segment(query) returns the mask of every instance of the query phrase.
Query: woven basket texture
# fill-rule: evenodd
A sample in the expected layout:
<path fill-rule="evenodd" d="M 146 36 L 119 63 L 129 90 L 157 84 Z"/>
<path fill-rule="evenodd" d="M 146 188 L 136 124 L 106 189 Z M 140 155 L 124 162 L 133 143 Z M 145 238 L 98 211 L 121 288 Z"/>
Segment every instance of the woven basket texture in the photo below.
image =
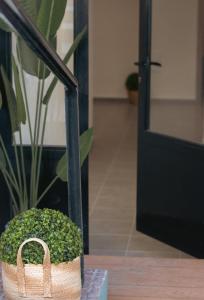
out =
<path fill-rule="evenodd" d="M 17 258 L 17 266 L 2 262 L 2 269 L 3 287 L 6 299 L 11 300 L 30 299 L 28 300 L 41 299 L 70 300 L 80 300 L 81 292 L 81 280 L 80 261 L 80 257 L 78 257 L 71 262 L 61 263 L 57 265 L 51 264 L 50 259 L 50 253 L 47 245 L 41 239 L 33 238 L 25 241 L 19 248 Z M 26 264 L 24 265 L 22 261 L 22 249 L 25 244 L 32 241 L 37 242 L 41 244 L 45 252 L 43 264 L 41 265 Z"/>

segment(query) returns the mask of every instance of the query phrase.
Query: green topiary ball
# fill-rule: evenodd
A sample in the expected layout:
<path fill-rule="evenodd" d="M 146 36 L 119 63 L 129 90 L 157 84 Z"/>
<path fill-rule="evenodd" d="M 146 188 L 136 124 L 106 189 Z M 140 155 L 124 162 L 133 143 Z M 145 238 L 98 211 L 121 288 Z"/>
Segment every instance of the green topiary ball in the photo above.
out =
<path fill-rule="evenodd" d="M 138 89 L 138 73 L 133 73 L 131 74 L 127 77 L 126 82 L 125 84 L 128 91 L 137 91 Z"/>
<path fill-rule="evenodd" d="M 33 208 L 18 215 L 10 221 L 5 231 L 1 236 L 0 241 L 0 260 L 7 263 L 16 265 L 17 252 L 21 243 L 27 239 L 35 237 L 43 240 L 49 247 L 51 258 L 51 262 L 55 264 L 71 261 L 82 254 L 82 240 L 80 231 L 74 223 L 65 215 L 61 212 L 49 209 L 35 209 Z M 23 255 L 22 255 L 24 263 L 29 264 L 42 264 L 44 253 L 41 245 L 35 242 L 31 242 L 23 247 Z"/>

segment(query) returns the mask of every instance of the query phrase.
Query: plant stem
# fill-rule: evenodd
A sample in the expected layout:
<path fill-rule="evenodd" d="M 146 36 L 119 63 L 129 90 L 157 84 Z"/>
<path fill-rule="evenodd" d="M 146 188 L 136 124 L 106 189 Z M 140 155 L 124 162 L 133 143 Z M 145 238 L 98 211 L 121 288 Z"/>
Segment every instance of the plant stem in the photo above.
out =
<path fill-rule="evenodd" d="M 36 110 L 34 126 L 34 145 L 37 146 L 37 127 L 39 120 L 39 114 L 40 98 L 41 82 L 40 78 L 39 80 L 40 72 L 40 68 L 41 64 L 39 59 L 38 62 L 38 82 L 37 93 L 36 104 L 37 102 L 36 106 Z"/>
<path fill-rule="evenodd" d="M 21 193 L 22 197 L 19 198 L 19 202 L 20 208 L 23 206 L 24 200 L 24 189 L 22 184 L 21 171 L 18 152 L 15 136 L 13 133 L 13 141 L 14 149 L 16 164 L 18 177 L 19 179 L 19 183 L 21 187 Z"/>
<path fill-rule="evenodd" d="M 15 211 L 13 211 L 15 215 L 19 210 L 19 208 L 16 201 L 13 191 L 11 187 L 5 174 L 3 173 L 4 178 L 6 182 L 7 186 L 9 190 L 10 195 L 12 199 L 12 204 L 14 205 L 15 209 Z"/>
<path fill-rule="evenodd" d="M 29 109 L 28 98 L 26 88 L 24 73 L 22 65 L 22 62 L 20 50 L 19 48 L 19 61 L 21 77 L 23 86 L 24 96 L 26 107 L 26 111 L 28 120 L 28 124 L 30 136 L 30 138 L 32 150 L 33 152 L 33 138 L 31 122 L 30 113 Z"/>
<path fill-rule="evenodd" d="M 18 185 L 16 185 L 9 173 L 6 169 L 1 172 L 4 173 L 10 182 L 10 183 L 13 187 L 18 195 L 19 199 L 21 197 L 21 193 L 19 189 Z"/>
<path fill-rule="evenodd" d="M 48 110 L 48 106 L 46 106 L 44 114 L 43 126 L 42 129 L 41 142 L 39 152 L 39 156 L 37 168 L 36 185 L 36 191 L 38 191 L 39 185 L 40 174 L 42 159 L 43 146 L 45 133 L 46 123 Z M 36 200 L 37 202 L 38 193 L 36 196 Z"/>
<path fill-rule="evenodd" d="M 48 107 L 46 106 L 44 114 L 43 126 L 41 136 L 41 142 L 40 149 L 38 150 L 39 139 L 41 126 L 41 121 L 43 105 L 43 101 L 45 82 L 45 74 L 46 68 L 45 70 L 45 66 L 43 63 L 43 78 L 41 91 L 39 104 L 38 123 L 36 139 L 37 146 L 36 150 L 36 154 L 35 161 L 36 169 L 35 188 L 35 195 L 33 201 L 33 205 L 36 205 L 38 196 L 39 181 L 41 165 L 42 157 L 42 152 L 45 130 L 47 115 Z M 50 31 L 51 27 L 51 23 L 54 10 L 54 1 L 52 0 L 51 8 L 50 13 L 47 31 L 46 34 L 46 39 L 49 40 Z M 39 156 L 38 154 L 37 156 L 38 152 L 39 151 Z"/>
<path fill-rule="evenodd" d="M 20 167 L 18 157 L 17 149 L 15 145 L 14 147 L 14 151 L 15 155 L 16 163 L 17 170 L 19 183 L 17 181 L 13 168 L 6 149 L 5 146 L 4 142 L 0 134 L 0 142 L 5 156 L 8 164 L 11 175 L 9 174 L 7 170 L 4 170 L 3 175 L 5 179 L 7 185 L 12 199 L 14 207 L 15 205 L 15 210 L 19 211 L 19 207 L 17 207 L 17 203 L 14 195 L 12 189 L 11 185 L 12 185 L 16 192 L 19 198 L 19 203 L 21 207 L 22 205 L 22 200 L 21 202 L 22 196 L 22 185 Z"/>
<path fill-rule="evenodd" d="M 60 176 L 56 176 L 56 178 L 55 176 L 51 182 L 40 196 L 37 200 L 35 206 L 36 208 L 37 206 L 40 202 L 42 199 L 47 193 L 51 188 L 57 180 L 59 177 Z"/>
<path fill-rule="evenodd" d="M 45 74 L 45 67 L 43 64 L 43 76 L 42 83 L 40 86 L 39 97 L 37 102 L 39 103 L 36 113 L 35 134 L 35 149 L 34 153 L 33 170 L 32 192 L 31 194 L 32 202 L 32 206 L 34 206 L 34 205 L 37 200 L 38 191 L 37 180 L 37 174 L 39 157 L 38 153 L 39 151 L 38 146 L 39 148 L 39 138 L 41 126 L 42 105 L 43 95 L 44 95 L 45 79 L 44 80 Z"/>
<path fill-rule="evenodd" d="M 45 75 L 45 66 L 43 66 L 44 68 L 43 73 L 43 77 L 41 90 L 39 98 L 40 105 L 39 106 L 38 118 L 37 129 L 36 138 L 37 148 L 38 146 L 39 142 L 40 130 L 41 126 L 41 122 L 42 110 L 43 104 L 42 102 L 44 93 L 45 81 L 44 77 Z"/>
<path fill-rule="evenodd" d="M 23 148 L 23 144 L 21 128 L 20 126 L 19 130 L 20 146 L 21 161 L 21 165 L 23 178 L 24 189 L 23 190 L 24 207 L 29 206 L 25 204 L 28 204 L 28 199 L 29 201 L 28 197 L 27 184 L 26 178 L 25 161 Z"/>
<path fill-rule="evenodd" d="M 66 166 L 61 170 L 60 174 L 55 176 L 51 182 L 44 191 L 38 199 L 36 203 L 36 206 L 39 204 L 42 199 L 51 188 L 55 183 L 57 180 L 58 179 L 60 178 L 61 174 L 62 173 L 63 173 L 65 167 L 66 169 Z"/>
<path fill-rule="evenodd" d="M 40 75 L 41 63 L 39 59 L 38 60 L 38 85 L 37 89 L 36 108 L 35 118 L 34 127 L 34 155 L 32 158 L 31 170 L 30 189 L 30 195 L 31 207 L 33 202 L 34 203 L 35 192 L 36 176 L 35 177 L 36 171 L 36 165 L 38 150 L 37 133 L 38 129 L 37 131 L 39 120 L 39 116 L 40 98 L 41 84 L 41 80 L 39 79 Z"/>
<path fill-rule="evenodd" d="M 32 130 L 30 114 L 29 106 L 28 102 L 28 98 L 26 89 L 26 85 L 25 80 L 24 73 L 22 65 L 22 62 L 20 49 L 18 49 L 19 55 L 19 61 L 21 78 L 23 89 L 25 102 L 27 118 L 28 119 L 28 123 L 30 138 L 31 145 L 32 159 L 31 167 L 30 184 L 30 193 L 29 197 L 31 198 L 32 187 L 33 183 L 34 173 L 34 163 L 33 165 L 34 157 L 34 142 Z M 27 202 L 26 206 L 29 208 L 29 202 L 27 188 L 27 183 L 25 177 L 25 173 L 24 176 L 24 184 L 26 188 L 24 195 L 24 202 Z"/>
<path fill-rule="evenodd" d="M 8 164 L 9 168 L 10 171 L 16 186 L 18 186 L 18 184 L 15 173 L 14 172 L 10 159 L 8 154 L 3 140 L 1 134 L 0 136 L 0 143 L 2 147 L 6 160 Z M 21 187 L 20 185 L 20 189 L 21 191 Z"/>

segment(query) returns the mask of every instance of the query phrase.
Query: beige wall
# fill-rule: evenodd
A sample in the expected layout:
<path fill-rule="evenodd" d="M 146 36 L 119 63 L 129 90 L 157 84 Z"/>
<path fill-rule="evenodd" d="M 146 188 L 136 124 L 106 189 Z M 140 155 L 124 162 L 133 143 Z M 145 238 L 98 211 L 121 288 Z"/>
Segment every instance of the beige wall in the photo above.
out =
<path fill-rule="evenodd" d="M 151 89 L 153 98 L 162 99 L 196 99 L 197 85 L 197 65 L 198 43 L 197 39 L 198 33 L 198 0 L 153 0 L 153 24 L 152 33 L 153 37 L 152 60 L 159 61 L 163 65 L 161 69 L 152 67 L 152 82 Z M 138 59 L 138 50 L 139 4 L 139 0 L 90 0 L 91 6 L 91 30 L 92 37 L 90 41 L 91 55 L 90 69 L 92 74 L 90 79 L 92 86 L 92 93 L 93 97 L 104 98 L 121 98 L 126 97 L 126 92 L 124 86 L 124 82 L 127 75 L 136 69 L 132 63 Z"/>
<path fill-rule="evenodd" d="M 128 74 L 136 70 L 135 66 L 133 64 L 138 58 L 138 22 L 139 24 L 138 0 L 90 0 L 92 14 L 92 18 L 91 22 L 93 27 L 91 48 L 93 48 L 92 52 L 93 58 L 91 61 L 90 69 L 92 69 L 93 83 L 93 96 L 98 98 L 126 98 L 126 93 L 124 85 L 125 80 Z"/>
<path fill-rule="evenodd" d="M 198 0 L 153 0 L 153 25 L 152 32 L 153 36 L 152 41 L 152 60 L 158 61 L 162 63 L 162 68 L 152 68 L 152 97 L 158 99 L 179 99 L 192 100 L 196 99 L 197 85 L 197 76 L 198 44 Z"/>
<path fill-rule="evenodd" d="M 93 2 L 96 0 L 89 0 L 89 126 L 92 127 L 93 125 L 93 112 L 94 114 L 93 107 L 94 89 L 94 85 L 93 80 L 94 76 L 93 75 L 94 62 L 93 55 L 93 44 L 94 38 L 93 34 L 94 24 L 94 19 L 93 17 L 94 13 L 93 8 Z"/>
<path fill-rule="evenodd" d="M 203 67 L 204 49 L 204 1 L 202 0 L 198 0 L 199 4 L 198 2 L 198 49 L 197 53 L 198 57 L 197 62 L 197 98 L 201 100 L 203 100 Z"/>

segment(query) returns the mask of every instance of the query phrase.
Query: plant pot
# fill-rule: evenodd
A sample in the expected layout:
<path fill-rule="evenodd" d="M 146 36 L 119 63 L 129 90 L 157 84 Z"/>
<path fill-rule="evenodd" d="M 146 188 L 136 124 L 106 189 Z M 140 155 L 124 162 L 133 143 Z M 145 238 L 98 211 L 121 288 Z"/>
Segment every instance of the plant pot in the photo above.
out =
<path fill-rule="evenodd" d="M 130 90 L 129 89 L 128 94 L 129 103 L 134 105 L 138 105 L 139 97 L 138 91 Z"/>
<path fill-rule="evenodd" d="M 2 274 L 4 293 L 7 300 L 21 300 L 26 298 L 28 300 L 40 299 L 71 300 L 80 300 L 81 292 L 81 282 L 80 261 L 80 257 L 78 257 L 71 262 L 61 263 L 57 265 L 51 264 L 50 259 L 50 253 L 47 244 L 41 240 L 36 238 L 31 238 L 22 243 L 18 250 L 17 259 L 17 266 L 2 262 Z M 22 252 L 23 246 L 32 241 L 34 241 L 42 245 L 44 252 L 44 260 L 42 265 L 26 264 L 24 266 L 22 259 Z"/>

